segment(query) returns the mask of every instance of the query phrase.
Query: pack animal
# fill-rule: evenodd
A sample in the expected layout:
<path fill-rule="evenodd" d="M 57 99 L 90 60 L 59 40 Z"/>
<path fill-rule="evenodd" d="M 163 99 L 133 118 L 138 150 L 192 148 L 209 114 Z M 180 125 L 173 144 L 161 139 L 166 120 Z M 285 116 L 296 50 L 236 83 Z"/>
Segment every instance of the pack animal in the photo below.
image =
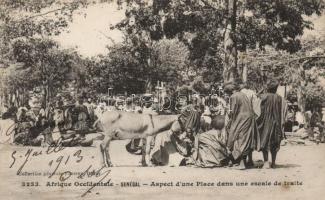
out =
<path fill-rule="evenodd" d="M 102 160 L 103 164 L 109 167 L 113 166 L 110 158 L 109 149 L 109 145 L 112 140 L 120 140 L 140 138 L 146 138 L 146 144 L 145 151 L 142 151 L 142 165 L 147 166 L 150 162 L 149 153 L 150 155 L 150 144 L 153 136 L 157 134 L 170 129 L 173 123 L 177 122 L 178 116 L 176 115 L 161 115 L 155 116 L 148 114 L 143 114 L 131 113 L 115 111 L 107 111 L 102 114 L 95 123 L 94 126 L 95 127 L 103 132 L 104 138 L 100 146 L 100 151 L 102 156 Z"/>

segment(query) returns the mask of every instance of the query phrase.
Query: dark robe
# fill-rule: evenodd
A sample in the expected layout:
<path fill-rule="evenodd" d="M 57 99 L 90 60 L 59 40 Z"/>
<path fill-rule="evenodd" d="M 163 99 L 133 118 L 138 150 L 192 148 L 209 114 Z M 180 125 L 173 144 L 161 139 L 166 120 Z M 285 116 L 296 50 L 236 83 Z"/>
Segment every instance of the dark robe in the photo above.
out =
<path fill-rule="evenodd" d="M 187 105 L 182 109 L 179 117 L 179 121 L 180 125 L 184 132 L 185 131 L 189 131 L 194 134 L 194 137 L 197 134 L 200 128 L 200 123 L 201 115 L 200 110 L 199 112 L 197 107 L 192 105 Z"/>
<path fill-rule="evenodd" d="M 227 146 L 232 153 L 234 159 L 238 159 L 242 156 L 246 156 L 251 151 L 255 149 L 259 146 L 259 135 L 256 124 L 255 115 L 251 103 L 248 98 L 244 93 L 240 92 L 236 92 L 231 96 L 230 100 L 230 104 L 231 112 L 228 125 L 227 124 L 228 136 Z"/>
<path fill-rule="evenodd" d="M 268 93 L 261 96 L 261 114 L 257 120 L 258 128 L 260 135 L 260 146 L 258 150 L 279 150 L 281 141 L 283 139 L 284 135 L 282 127 L 283 118 L 282 113 L 282 105 L 283 101 L 282 97 L 276 94 Z"/>
<path fill-rule="evenodd" d="M 78 132 L 76 133 L 85 134 L 88 130 L 88 125 L 87 121 L 89 116 L 88 115 L 88 111 L 86 106 L 82 105 L 77 105 L 74 110 L 74 112 L 78 113 L 78 120 L 76 124 L 75 125 L 75 130 Z"/>
<path fill-rule="evenodd" d="M 194 161 L 194 165 L 201 167 L 220 167 L 226 165 L 228 162 L 229 155 L 228 154 L 226 146 L 223 142 L 222 144 L 221 132 L 218 130 L 213 129 L 211 130 L 197 135 L 195 144 L 194 148 L 194 152 L 192 157 Z"/>

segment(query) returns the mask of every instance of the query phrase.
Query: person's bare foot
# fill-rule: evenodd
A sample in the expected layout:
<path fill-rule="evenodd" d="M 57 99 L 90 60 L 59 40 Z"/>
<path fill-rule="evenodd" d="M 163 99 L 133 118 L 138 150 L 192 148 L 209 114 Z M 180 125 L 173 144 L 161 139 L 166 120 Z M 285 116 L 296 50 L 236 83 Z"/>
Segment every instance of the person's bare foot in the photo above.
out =
<path fill-rule="evenodd" d="M 233 169 L 238 170 L 243 170 L 247 169 L 247 168 L 244 163 L 242 160 L 240 163 L 233 164 L 235 165 L 231 168 Z"/>
<path fill-rule="evenodd" d="M 262 169 L 270 169 L 270 163 L 267 161 L 265 161 L 263 165 Z"/>
<path fill-rule="evenodd" d="M 229 160 L 228 167 L 233 167 L 233 163 L 234 162 L 230 161 Z"/>

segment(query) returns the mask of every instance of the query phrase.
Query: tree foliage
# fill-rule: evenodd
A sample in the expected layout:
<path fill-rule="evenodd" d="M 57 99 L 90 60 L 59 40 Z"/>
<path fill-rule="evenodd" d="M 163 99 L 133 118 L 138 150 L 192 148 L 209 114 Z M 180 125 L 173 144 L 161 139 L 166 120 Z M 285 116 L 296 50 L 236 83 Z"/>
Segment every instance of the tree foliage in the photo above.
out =
<path fill-rule="evenodd" d="M 55 41 L 47 39 L 41 39 L 32 38 L 28 39 L 17 39 L 12 45 L 13 57 L 19 65 L 13 65 L 7 69 L 7 75 L 6 80 L 7 91 L 13 93 L 18 90 L 19 91 L 23 90 L 30 91 L 37 87 L 43 88 L 48 101 L 60 89 L 64 86 L 67 81 L 71 80 L 72 69 L 75 68 L 75 60 L 77 60 L 78 55 L 71 50 L 61 50 Z"/>
<path fill-rule="evenodd" d="M 108 88 L 114 88 L 115 93 L 122 93 L 126 92 L 133 93 L 142 93 L 146 92 L 146 89 L 154 89 L 154 84 L 147 86 L 148 82 L 152 83 L 156 83 L 159 81 L 169 82 L 174 85 L 181 82 L 181 72 L 186 69 L 186 62 L 189 53 L 187 47 L 182 43 L 175 39 L 171 40 L 166 39 L 153 43 L 152 48 L 140 47 L 136 47 L 126 42 L 110 47 L 108 55 L 102 55 L 87 61 L 85 66 L 85 71 L 87 78 L 87 85 L 94 90 L 100 93 L 106 93 Z M 143 56 L 143 51 L 147 51 L 147 55 Z"/>
<path fill-rule="evenodd" d="M 4 84 L 5 82 L 6 91 L 12 93 L 23 92 L 27 92 L 35 87 L 44 84 L 51 85 L 51 89 L 59 89 L 63 84 L 59 84 L 64 80 L 70 60 L 69 56 L 75 56 L 75 53 L 65 51 L 59 49 L 58 44 L 48 38 L 53 35 L 57 35 L 67 29 L 69 22 L 71 22 L 73 13 L 81 7 L 88 4 L 86 0 L 60 0 L 56 1 L 52 0 L 2 0 L 0 3 L 0 68 L 6 68 L 6 77 L 1 77 Z M 55 92 L 50 90 L 47 92 Z"/>
<path fill-rule="evenodd" d="M 297 95 L 299 108 L 303 111 L 312 107 L 320 106 L 325 101 L 324 96 L 325 92 L 324 88 L 325 56 L 325 40 L 322 38 L 310 37 L 302 40 L 302 48 L 297 52 L 291 54 L 283 51 L 279 51 L 274 48 L 269 48 L 263 51 L 249 51 L 247 57 L 247 65 L 249 66 L 250 84 L 256 87 L 261 86 L 259 89 L 265 88 L 265 85 L 270 76 L 278 79 L 282 85 L 287 85 L 293 87 L 291 92 Z"/>
<path fill-rule="evenodd" d="M 197 0 L 182 0 L 172 1 L 168 0 L 138 1 L 127 1 L 126 2 L 126 12 L 125 19 L 115 27 L 125 32 L 124 33 L 135 45 L 140 43 L 137 39 L 145 37 L 147 41 L 155 40 L 159 40 L 163 38 L 178 38 L 186 44 L 190 50 L 190 58 L 191 64 L 197 69 L 206 68 L 210 69 L 215 68 L 214 72 L 222 71 L 222 67 L 227 68 L 224 64 L 230 64 L 220 58 L 227 58 L 231 53 L 236 58 L 231 62 L 237 62 L 237 50 L 244 51 L 257 48 L 264 49 L 268 44 L 274 47 L 278 50 L 284 50 L 290 53 L 297 52 L 301 47 L 301 42 L 299 38 L 302 35 L 305 28 L 312 29 L 312 23 L 303 17 L 315 14 L 320 15 L 324 7 L 324 2 L 319 0 L 278 1 L 268 0 L 264 1 L 256 0 L 250 0 L 246 1 L 238 0 L 230 1 L 234 3 L 233 13 L 229 13 L 228 6 L 229 1 Z M 225 33 L 228 22 L 230 18 L 234 29 L 231 35 L 232 43 L 228 44 L 227 48 L 222 51 L 222 47 L 226 45 L 229 39 L 225 37 Z M 236 46 L 233 50 L 229 51 L 226 50 L 232 46 Z M 221 77 L 215 77 L 214 81 Z M 144 42 L 145 45 L 151 42 Z"/>

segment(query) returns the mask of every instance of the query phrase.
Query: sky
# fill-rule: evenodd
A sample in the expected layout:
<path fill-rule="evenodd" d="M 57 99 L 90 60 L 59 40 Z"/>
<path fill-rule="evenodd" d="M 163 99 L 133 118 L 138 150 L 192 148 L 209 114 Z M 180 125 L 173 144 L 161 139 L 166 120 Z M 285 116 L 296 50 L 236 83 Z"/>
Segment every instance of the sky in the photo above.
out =
<path fill-rule="evenodd" d="M 308 20 L 312 21 L 314 24 L 314 29 L 312 30 L 306 30 L 304 31 L 304 35 L 303 37 L 310 35 L 320 36 L 321 35 L 325 37 L 325 14 L 321 15 L 323 16 L 315 16 L 317 15 L 308 18 Z"/>
<path fill-rule="evenodd" d="M 106 45 L 111 45 L 114 43 L 106 37 L 112 38 L 116 43 L 121 42 L 123 38 L 122 33 L 117 30 L 110 30 L 110 25 L 114 25 L 120 21 L 124 18 L 124 10 L 117 10 L 117 3 L 105 3 L 103 4 L 97 4 L 89 6 L 85 9 L 81 10 L 83 14 L 75 14 L 73 18 L 73 22 L 69 26 L 69 32 L 62 33 L 62 34 L 54 38 L 55 39 L 60 42 L 63 48 L 77 48 L 81 55 L 88 57 L 94 56 L 100 54 L 104 54 L 108 52 Z M 309 35 L 313 35 L 317 36 L 321 34 L 325 37 L 325 15 L 320 16 L 322 17 L 315 16 L 308 18 L 314 22 L 314 30 L 305 30 L 305 35 L 304 33 L 303 38 Z M 86 12 L 86 16 L 82 15 Z"/>
<path fill-rule="evenodd" d="M 110 25 L 114 25 L 120 21 L 124 18 L 124 10 L 118 10 L 116 3 L 111 4 L 96 4 L 82 10 L 82 14 L 75 14 L 73 18 L 73 22 L 69 26 L 69 32 L 63 32 L 58 36 L 53 38 L 58 41 L 59 41 L 64 48 L 72 48 L 76 47 L 81 54 L 85 56 L 94 56 L 98 54 L 104 54 L 108 52 L 106 46 L 113 44 L 112 40 L 107 37 L 111 37 L 116 43 L 121 42 L 123 38 L 121 32 L 117 30 L 110 30 Z M 83 15 L 86 13 L 86 16 Z"/>

